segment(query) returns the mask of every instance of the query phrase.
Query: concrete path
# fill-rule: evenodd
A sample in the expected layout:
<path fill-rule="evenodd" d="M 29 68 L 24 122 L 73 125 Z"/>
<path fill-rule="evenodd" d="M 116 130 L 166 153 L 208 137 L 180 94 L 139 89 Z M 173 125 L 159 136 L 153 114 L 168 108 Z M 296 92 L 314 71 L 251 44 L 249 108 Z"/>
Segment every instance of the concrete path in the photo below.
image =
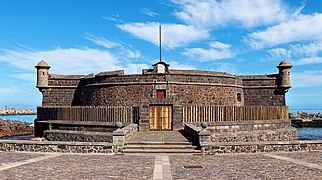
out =
<path fill-rule="evenodd" d="M 155 164 L 153 178 L 155 180 L 160 180 L 165 179 L 170 180 L 174 179 L 172 177 L 170 165 L 169 160 L 169 156 L 165 155 L 156 155 L 155 160 Z"/>
<path fill-rule="evenodd" d="M 99 154 L 73 154 L 17 152 L 4 152 L 0 151 L 0 175 L 1 179 L 82 179 L 181 179 L 322 179 L 322 151 L 300 152 L 275 153 L 265 154 L 261 153 L 249 154 L 195 155 L 161 154 L 135 154 L 127 155 Z"/>

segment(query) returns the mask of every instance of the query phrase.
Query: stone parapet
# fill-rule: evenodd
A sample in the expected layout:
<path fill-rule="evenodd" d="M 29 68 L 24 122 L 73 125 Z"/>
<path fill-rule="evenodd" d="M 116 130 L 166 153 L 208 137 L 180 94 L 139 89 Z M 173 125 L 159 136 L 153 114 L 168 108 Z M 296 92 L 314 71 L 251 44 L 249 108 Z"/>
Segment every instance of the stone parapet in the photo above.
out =
<path fill-rule="evenodd" d="M 136 124 L 130 124 L 125 127 L 120 129 L 115 130 L 112 134 L 113 136 L 113 143 L 117 145 L 123 145 L 126 140 L 136 132 L 137 132 L 138 128 L 138 125 Z"/>
<path fill-rule="evenodd" d="M 205 145 L 203 144 L 207 144 L 211 142 L 211 132 L 210 132 L 207 130 L 200 127 L 196 127 L 195 125 L 191 124 L 189 124 L 185 123 L 184 130 L 185 132 L 194 143 L 196 143 L 196 145 L 201 146 L 201 147 Z"/>
<path fill-rule="evenodd" d="M 116 152 L 118 148 L 114 144 L 110 143 L 96 142 L 70 142 L 48 141 L 42 141 L 38 142 L 34 141 L 12 140 L 0 140 L 0 151 L 18 151 L 41 152 L 47 152 L 70 153 L 111 153 Z"/>
<path fill-rule="evenodd" d="M 296 140 L 298 139 L 298 135 L 297 130 L 296 128 L 291 127 L 289 128 L 284 128 L 273 130 L 262 130 L 246 131 L 232 132 L 212 133 L 211 136 L 211 141 L 214 142 L 253 142 L 274 141 L 289 141 Z"/>
<path fill-rule="evenodd" d="M 209 154 L 228 153 L 263 153 L 282 152 L 303 151 L 307 151 L 322 150 L 322 140 L 317 140 L 311 141 L 280 141 L 258 142 L 233 142 L 213 143 L 205 145 L 204 144 L 205 153 Z"/>
<path fill-rule="evenodd" d="M 112 133 L 108 132 L 94 132 L 80 131 L 60 130 L 48 130 L 44 131 L 44 136 L 47 140 L 52 141 L 67 141 L 86 142 L 108 142 L 112 143 L 113 137 L 112 138 Z"/>

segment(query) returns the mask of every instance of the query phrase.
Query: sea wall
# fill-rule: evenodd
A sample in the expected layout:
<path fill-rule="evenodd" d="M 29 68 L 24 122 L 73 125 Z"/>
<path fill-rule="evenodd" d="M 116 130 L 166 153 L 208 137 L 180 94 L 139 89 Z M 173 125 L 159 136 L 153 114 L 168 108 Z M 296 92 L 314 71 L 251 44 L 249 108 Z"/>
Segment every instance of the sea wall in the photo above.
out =
<path fill-rule="evenodd" d="M 35 115 L 38 113 L 34 110 L 22 109 L 16 108 L 0 108 L 0 115 Z"/>

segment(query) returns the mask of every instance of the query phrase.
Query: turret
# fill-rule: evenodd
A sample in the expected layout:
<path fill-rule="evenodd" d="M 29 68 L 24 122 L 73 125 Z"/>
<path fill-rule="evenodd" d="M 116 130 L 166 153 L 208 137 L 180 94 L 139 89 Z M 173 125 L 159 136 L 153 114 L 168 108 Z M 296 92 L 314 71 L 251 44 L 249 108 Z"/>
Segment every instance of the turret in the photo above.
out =
<path fill-rule="evenodd" d="M 285 93 L 287 92 L 290 87 L 291 89 L 290 73 L 290 69 L 293 67 L 285 60 L 283 60 L 277 67 L 279 70 L 278 82 L 278 86 L 279 90 L 280 90 Z"/>
<path fill-rule="evenodd" d="M 37 70 L 37 82 L 36 87 L 40 89 L 38 90 L 41 90 L 41 88 L 48 87 L 48 72 L 51 67 L 43 60 L 41 60 L 35 67 Z"/>

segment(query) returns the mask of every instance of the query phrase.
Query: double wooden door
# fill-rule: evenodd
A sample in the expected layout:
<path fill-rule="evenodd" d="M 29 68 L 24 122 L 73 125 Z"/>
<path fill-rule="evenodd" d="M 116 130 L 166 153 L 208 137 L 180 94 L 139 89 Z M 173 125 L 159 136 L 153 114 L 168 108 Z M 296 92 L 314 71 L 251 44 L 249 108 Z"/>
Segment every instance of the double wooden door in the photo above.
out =
<path fill-rule="evenodd" d="M 150 106 L 149 109 L 149 115 L 150 119 L 149 122 L 150 130 L 162 131 L 163 130 L 172 130 L 172 106 Z"/>

